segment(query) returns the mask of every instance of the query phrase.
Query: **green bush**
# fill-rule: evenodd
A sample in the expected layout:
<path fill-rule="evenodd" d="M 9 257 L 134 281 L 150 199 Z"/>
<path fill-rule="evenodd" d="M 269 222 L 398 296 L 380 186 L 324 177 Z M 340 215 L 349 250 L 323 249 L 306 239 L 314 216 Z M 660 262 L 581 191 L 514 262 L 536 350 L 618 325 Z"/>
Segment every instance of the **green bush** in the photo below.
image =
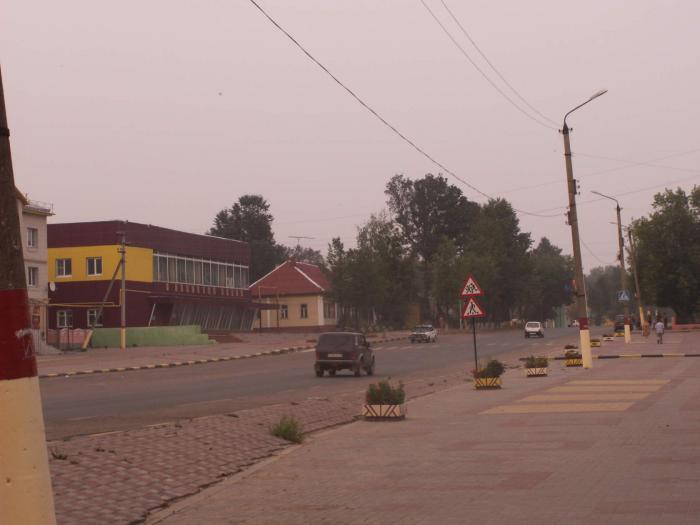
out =
<path fill-rule="evenodd" d="M 403 382 L 399 382 L 398 386 L 391 385 L 387 379 L 374 384 L 370 384 L 367 389 L 365 398 L 366 404 L 377 405 L 399 405 L 405 403 L 405 394 Z"/>
<path fill-rule="evenodd" d="M 297 419 L 292 416 L 283 415 L 277 423 L 270 428 L 270 433 L 275 436 L 294 443 L 301 443 L 304 437 L 303 432 L 303 426 Z"/>
<path fill-rule="evenodd" d="M 582 357 L 580 353 L 574 350 L 567 350 L 565 353 L 565 358 L 568 359 L 581 359 L 581 357 Z"/>
<path fill-rule="evenodd" d="M 526 368 L 546 368 L 548 365 L 548 357 L 536 357 L 532 355 L 526 358 L 525 363 Z"/>
<path fill-rule="evenodd" d="M 473 370 L 472 373 L 474 378 L 496 378 L 501 376 L 505 371 L 505 365 L 501 362 L 495 359 L 490 359 L 485 367 L 477 370 Z"/>

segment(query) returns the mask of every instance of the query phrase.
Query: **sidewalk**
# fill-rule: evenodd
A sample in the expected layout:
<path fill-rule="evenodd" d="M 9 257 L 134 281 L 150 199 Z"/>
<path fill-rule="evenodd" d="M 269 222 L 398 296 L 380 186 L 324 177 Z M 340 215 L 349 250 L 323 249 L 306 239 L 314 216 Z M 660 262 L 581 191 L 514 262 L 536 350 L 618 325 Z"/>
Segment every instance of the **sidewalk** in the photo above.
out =
<path fill-rule="evenodd" d="M 120 372 L 127 370 L 180 366 L 234 359 L 247 358 L 309 349 L 314 347 L 318 333 L 262 333 L 240 334 L 241 342 L 233 343 L 222 343 L 199 346 L 129 347 L 124 350 L 117 348 L 91 348 L 84 352 L 78 351 L 68 351 L 55 355 L 37 355 L 37 361 L 40 378 L 89 373 Z M 409 333 L 396 331 L 378 335 L 369 339 L 371 343 L 407 338 Z"/>
<path fill-rule="evenodd" d="M 401 524 L 524 523 L 694 524 L 700 522 L 700 470 L 700 358 L 595 360 L 593 370 L 565 368 L 561 361 L 550 362 L 550 377 L 525 379 L 523 369 L 512 369 L 505 373 L 503 391 L 476 391 L 464 384 L 410 402 L 407 421 L 388 423 L 359 422 L 310 437 L 309 442 L 282 455 L 275 461 L 238 475 L 153 515 L 145 523 L 168 525 L 200 524 L 307 524 L 326 523 Z M 677 344 L 696 354 L 700 349 L 700 334 L 684 334 Z"/>

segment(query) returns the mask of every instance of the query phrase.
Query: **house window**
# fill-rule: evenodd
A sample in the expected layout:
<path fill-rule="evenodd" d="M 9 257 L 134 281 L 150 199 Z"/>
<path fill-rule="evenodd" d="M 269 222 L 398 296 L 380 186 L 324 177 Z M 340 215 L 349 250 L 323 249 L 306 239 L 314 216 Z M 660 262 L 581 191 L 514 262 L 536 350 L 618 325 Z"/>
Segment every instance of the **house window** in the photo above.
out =
<path fill-rule="evenodd" d="M 102 275 L 102 257 L 87 257 L 87 276 L 95 276 Z"/>
<path fill-rule="evenodd" d="M 333 319 L 336 317 L 335 312 L 335 304 L 333 303 L 324 302 L 324 318 L 327 319 Z"/>
<path fill-rule="evenodd" d="M 73 314 L 72 310 L 57 310 L 57 328 L 68 328 L 72 327 L 73 323 Z"/>
<path fill-rule="evenodd" d="M 72 262 L 70 258 L 64 259 L 56 259 L 56 277 L 70 277 L 72 274 Z"/>
<path fill-rule="evenodd" d="M 38 287 L 38 282 L 39 276 L 38 267 L 29 266 L 27 269 L 27 285 L 30 287 Z"/>
<path fill-rule="evenodd" d="M 280 309 L 279 311 L 280 315 L 280 319 L 288 319 L 288 315 L 289 313 L 288 309 L 288 305 L 284 304 L 285 305 L 280 305 Z"/>
<path fill-rule="evenodd" d="M 308 318 L 308 305 L 306 304 L 301 304 L 300 307 L 300 318 L 304 319 Z"/>
<path fill-rule="evenodd" d="M 29 227 L 27 229 L 27 248 L 38 248 L 38 229 Z"/>
<path fill-rule="evenodd" d="M 99 309 L 87 309 L 87 327 L 98 327 L 103 326 L 103 317 L 101 311 L 98 318 L 98 313 Z"/>

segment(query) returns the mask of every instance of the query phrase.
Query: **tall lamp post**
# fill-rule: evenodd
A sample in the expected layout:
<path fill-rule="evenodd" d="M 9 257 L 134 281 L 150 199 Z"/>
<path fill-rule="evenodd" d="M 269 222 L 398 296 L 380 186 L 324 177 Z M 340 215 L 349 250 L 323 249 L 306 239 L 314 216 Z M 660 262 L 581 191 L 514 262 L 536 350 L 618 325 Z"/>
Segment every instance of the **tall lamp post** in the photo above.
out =
<path fill-rule="evenodd" d="M 618 240 L 619 250 L 618 257 L 620 265 L 620 290 L 624 293 L 626 289 L 626 276 L 624 258 L 624 243 L 622 231 L 621 214 L 621 208 L 618 201 L 613 197 L 604 194 L 597 191 L 592 191 L 592 193 L 613 201 L 616 203 L 617 226 L 618 232 Z M 628 299 L 620 298 L 624 305 L 624 335 L 625 343 L 631 343 L 631 334 L 629 316 L 629 297 L 626 298 Z"/>
<path fill-rule="evenodd" d="M 579 324 L 580 346 L 583 364 L 583 368 L 592 368 L 592 358 L 590 346 L 590 334 L 589 330 L 585 286 L 582 264 L 576 204 L 576 182 L 573 177 L 573 172 L 571 156 L 570 137 L 569 139 L 570 130 L 566 122 L 567 117 L 575 111 L 595 99 L 605 94 L 608 90 L 602 90 L 592 95 L 589 99 L 575 107 L 565 114 L 561 132 L 564 139 L 565 160 L 569 201 L 568 220 L 571 227 L 575 269 L 576 297 L 576 314 Z"/>

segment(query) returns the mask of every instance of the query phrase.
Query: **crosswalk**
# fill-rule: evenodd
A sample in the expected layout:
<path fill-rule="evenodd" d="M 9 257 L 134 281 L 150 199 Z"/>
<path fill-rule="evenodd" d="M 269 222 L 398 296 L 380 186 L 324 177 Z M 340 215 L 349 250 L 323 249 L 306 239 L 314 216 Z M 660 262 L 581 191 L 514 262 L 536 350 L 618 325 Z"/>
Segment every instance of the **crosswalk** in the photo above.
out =
<path fill-rule="evenodd" d="M 558 413 L 606 412 L 620 412 L 628 409 L 637 402 L 660 390 L 670 380 L 662 379 L 622 379 L 618 380 L 578 380 L 570 381 L 563 385 L 552 387 L 540 393 L 526 396 L 511 403 L 497 406 L 481 412 L 481 414 L 513 414 Z"/>

